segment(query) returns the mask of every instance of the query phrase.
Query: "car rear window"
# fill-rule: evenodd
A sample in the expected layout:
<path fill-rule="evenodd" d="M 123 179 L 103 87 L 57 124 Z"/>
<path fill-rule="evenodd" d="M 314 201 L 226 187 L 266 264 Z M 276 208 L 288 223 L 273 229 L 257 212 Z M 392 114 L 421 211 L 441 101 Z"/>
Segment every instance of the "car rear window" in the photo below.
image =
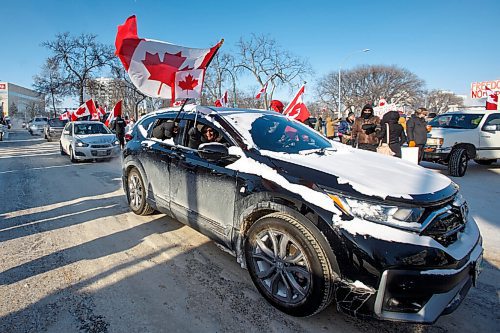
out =
<path fill-rule="evenodd" d="M 50 119 L 48 122 L 49 125 L 53 127 L 64 127 L 68 120 L 61 120 L 56 118 L 54 119 Z"/>

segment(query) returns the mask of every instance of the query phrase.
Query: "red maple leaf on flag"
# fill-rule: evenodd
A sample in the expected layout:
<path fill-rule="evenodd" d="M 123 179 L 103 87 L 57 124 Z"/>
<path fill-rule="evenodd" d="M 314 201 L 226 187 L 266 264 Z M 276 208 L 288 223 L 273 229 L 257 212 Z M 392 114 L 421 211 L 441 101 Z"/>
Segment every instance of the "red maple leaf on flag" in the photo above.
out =
<path fill-rule="evenodd" d="M 175 78 L 175 74 L 179 69 L 186 59 L 186 57 L 183 57 L 180 52 L 173 54 L 166 52 L 164 54 L 163 61 L 160 61 L 159 53 L 152 54 L 146 51 L 145 59 L 142 61 L 147 70 L 150 74 L 149 79 L 161 82 L 159 89 L 157 94 L 159 95 L 163 84 L 173 87 L 173 85 Z"/>
<path fill-rule="evenodd" d="M 194 89 L 198 84 L 198 80 L 194 78 L 191 74 L 188 74 L 184 79 L 184 81 L 179 81 L 178 86 L 183 90 L 194 90 Z"/>

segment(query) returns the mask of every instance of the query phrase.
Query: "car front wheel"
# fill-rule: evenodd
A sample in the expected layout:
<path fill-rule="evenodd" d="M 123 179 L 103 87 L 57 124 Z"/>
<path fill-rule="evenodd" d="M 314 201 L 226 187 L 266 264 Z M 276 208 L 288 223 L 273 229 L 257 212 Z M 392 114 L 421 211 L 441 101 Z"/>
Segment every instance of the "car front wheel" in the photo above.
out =
<path fill-rule="evenodd" d="M 76 163 L 77 162 L 77 158 L 76 160 L 74 153 L 74 151 L 70 146 L 69 151 L 70 160 L 72 163 Z"/>
<path fill-rule="evenodd" d="M 333 287 L 333 276 L 330 265 L 324 250 L 313 234 L 300 221 L 284 213 L 272 213 L 261 218 L 253 224 L 249 230 L 245 245 L 245 253 L 246 263 L 251 277 L 259 292 L 265 297 L 267 301 L 280 310 L 290 315 L 299 317 L 308 316 L 318 313 L 331 302 Z"/>
<path fill-rule="evenodd" d="M 143 180 L 138 170 L 134 168 L 129 173 L 127 179 L 127 195 L 130 207 L 133 212 L 138 215 L 149 215 L 155 211 L 146 201 L 146 191 Z"/>
<path fill-rule="evenodd" d="M 450 175 L 456 177 L 460 177 L 464 176 L 467 169 L 468 161 L 467 151 L 462 148 L 456 148 L 451 151 L 449 160 L 448 165 L 448 170 Z"/>

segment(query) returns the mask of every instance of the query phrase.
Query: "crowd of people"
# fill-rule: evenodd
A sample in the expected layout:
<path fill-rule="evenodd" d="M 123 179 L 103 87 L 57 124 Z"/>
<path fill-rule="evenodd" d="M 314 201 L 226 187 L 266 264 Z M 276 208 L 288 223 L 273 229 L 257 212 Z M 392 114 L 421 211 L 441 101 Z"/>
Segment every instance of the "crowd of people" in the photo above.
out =
<path fill-rule="evenodd" d="M 390 111 L 384 114 L 381 118 L 375 115 L 373 107 L 367 103 L 361 110 L 361 115 L 357 118 L 353 112 L 349 112 L 348 116 L 342 120 L 334 120 L 328 116 L 325 125 L 325 129 L 322 128 L 323 121 L 320 116 L 314 127 L 317 131 L 322 132 L 330 139 L 334 137 L 334 125 L 338 122 L 337 135 L 342 143 L 361 149 L 376 152 L 381 145 L 388 145 L 393 156 L 401 158 L 402 154 L 401 147 L 406 144 L 410 147 L 418 147 L 418 160 L 421 161 L 423 157 L 423 151 L 427 138 L 428 128 L 426 118 L 431 116 L 425 108 L 420 108 L 415 111 L 407 121 L 398 111 Z"/>

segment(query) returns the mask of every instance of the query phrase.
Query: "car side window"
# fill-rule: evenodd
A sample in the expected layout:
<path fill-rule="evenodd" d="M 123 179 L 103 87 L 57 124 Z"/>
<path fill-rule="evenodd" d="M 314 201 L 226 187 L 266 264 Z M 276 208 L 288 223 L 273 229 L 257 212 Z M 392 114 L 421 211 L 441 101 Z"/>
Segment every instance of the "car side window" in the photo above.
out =
<path fill-rule="evenodd" d="M 150 133 L 155 120 L 158 119 L 155 117 L 150 117 L 142 121 L 137 124 L 136 128 L 143 137 L 146 138 L 150 137 Z"/>
<path fill-rule="evenodd" d="M 228 147 L 232 145 L 231 142 L 227 136 L 221 129 L 217 127 L 211 122 L 203 118 L 199 117 L 196 122 L 192 120 L 187 121 L 186 126 L 187 131 L 183 142 L 183 146 L 193 149 L 197 149 L 201 144 L 211 142 L 215 142 L 223 144 Z"/>
<path fill-rule="evenodd" d="M 153 124 L 152 129 L 150 133 L 148 133 L 148 137 L 164 141 L 170 141 L 173 145 L 174 141 L 174 138 L 178 135 L 179 131 L 179 126 L 178 122 L 174 122 L 174 117 L 169 117 L 163 118 L 157 118 Z"/>
<path fill-rule="evenodd" d="M 500 129 L 500 113 L 496 113 L 498 114 L 493 114 L 489 115 L 486 121 L 483 126 L 483 127 L 489 125 L 496 125 L 496 130 L 499 131 Z"/>

